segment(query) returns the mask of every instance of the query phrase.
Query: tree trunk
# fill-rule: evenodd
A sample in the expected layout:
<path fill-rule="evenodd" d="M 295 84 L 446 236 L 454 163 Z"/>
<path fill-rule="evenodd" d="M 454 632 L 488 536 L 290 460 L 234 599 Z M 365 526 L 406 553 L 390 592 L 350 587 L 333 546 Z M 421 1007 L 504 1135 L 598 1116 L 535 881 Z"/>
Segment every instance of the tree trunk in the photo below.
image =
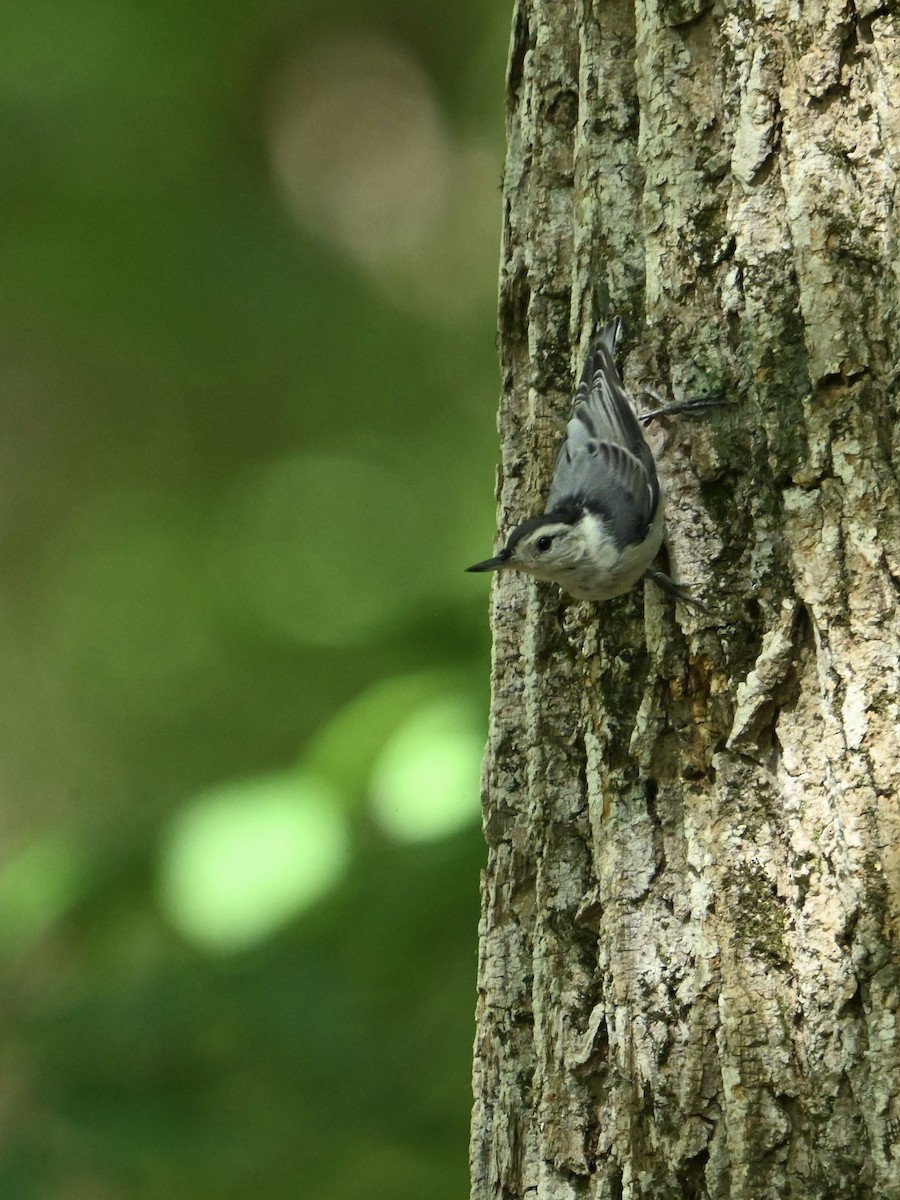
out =
<path fill-rule="evenodd" d="M 510 57 L 505 222 L 500 308 L 502 368 L 500 514 L 502 530 L 542 508 L 578 370 L 594 325 L 616 312 L 627 318 L 620 363 L 633 392 L 648 383 L 672 398 L 723 388 L 731 403 L 700 418 L 672 418 L 650 435 L 668 490 L 669 572 L 708 603 L 708 613 L 684 608 L 649 583 L 607 604 L 576 603 L 523 576 L 502 575 L 493 587 L 493 703 L 484 792 L 489 861 L 484 875 L 472 1155 L 473 1198 L 900 1198 L 900 816 L 898 730 L 900 523 L 895 375 L 900 362 L 895 198 L 900 122 L 900 27 L 893 5 L 747 3 L 521 0 L 516 9 Z"/>

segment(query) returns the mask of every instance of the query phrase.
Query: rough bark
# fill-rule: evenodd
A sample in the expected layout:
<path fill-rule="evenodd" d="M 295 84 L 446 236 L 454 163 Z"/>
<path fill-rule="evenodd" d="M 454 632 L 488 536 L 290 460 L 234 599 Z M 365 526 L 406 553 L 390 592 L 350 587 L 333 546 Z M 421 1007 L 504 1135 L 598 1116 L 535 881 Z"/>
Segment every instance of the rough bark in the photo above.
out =
<path fill-rule="evenodd" d="M 627 317 L 623 367 L 633 390 L 646 383 L 674 397 L 723 387 L 733 403 L 701 420 L 673 420 L 652 435 L 668 486 L 669 569 L 710 604 L 709 614 L 685 609 L 649 585 L 606 605 L 567 602 L 554 587 L 507 574 L 493 588 L 493 710 L 483 789 L 489 860 L 484 874 L 472 1154 L 473 1198 L 900 1198 L 900 816 L 898 707 L 900 524 L 897 490 L 898 275 L 896 201 L 900 116 L 900 22 L 892 5 L 760 1 L 720 6 L 700 0 L 519 1 L 510 52 L 504 252 L 501 271 L 502 461 L 498 491 L 501 528 L 541 509 L 579 364 L 594 323 L 616 311 Z"/>

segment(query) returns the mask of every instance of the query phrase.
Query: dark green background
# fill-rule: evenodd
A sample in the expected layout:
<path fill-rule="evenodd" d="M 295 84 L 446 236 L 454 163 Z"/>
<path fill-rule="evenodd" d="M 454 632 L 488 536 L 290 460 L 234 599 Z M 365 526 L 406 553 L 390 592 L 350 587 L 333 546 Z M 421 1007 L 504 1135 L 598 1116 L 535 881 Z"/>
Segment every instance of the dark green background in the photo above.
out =
<path fill-rule="evenodd" d="M 0 392 L 3 414 L 0 491 L 3 850 L 0 872 L 3 1056 L 0 1072 L 0 1195 L 6 1200 L 455 1197 L 465 1195 L 480 839 L 477 760 L 487 717 L 487 582 L 461 569 L 491 549 L 497 377 L 494 339 L 508 6 L 498 0 L 444 5 L 163 0 L 30 0 L 5 12 L 0 40 Z M 277 895 L 322 864 L 303 859 L 309 813 L 317 813 L 340 843 L 307 895 Z M 201 898 L 196 927 L 179 915 L 176 891 Z"/>

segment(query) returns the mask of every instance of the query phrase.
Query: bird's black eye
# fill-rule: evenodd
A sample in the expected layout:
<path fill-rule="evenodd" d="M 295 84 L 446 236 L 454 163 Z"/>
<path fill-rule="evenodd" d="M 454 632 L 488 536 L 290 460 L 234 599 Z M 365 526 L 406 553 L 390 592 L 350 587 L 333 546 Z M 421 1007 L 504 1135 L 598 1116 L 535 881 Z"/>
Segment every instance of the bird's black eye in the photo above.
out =
<path fill-rule="evenodd" d="M 537 540 L 536 545 L 539 552 L 546 552 L 552 546 L 553 540 L 552 536 L 544 535 Z"/>

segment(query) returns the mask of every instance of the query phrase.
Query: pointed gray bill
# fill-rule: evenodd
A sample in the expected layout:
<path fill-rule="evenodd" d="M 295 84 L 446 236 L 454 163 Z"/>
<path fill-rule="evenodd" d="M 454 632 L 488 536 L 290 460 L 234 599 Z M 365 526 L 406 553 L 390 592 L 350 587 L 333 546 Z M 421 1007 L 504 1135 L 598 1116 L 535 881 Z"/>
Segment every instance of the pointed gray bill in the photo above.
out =
<path fill-rule="evenodd" d="M 511 556 L 509 551 L 505 549 L 494 557 L 475 564 L 465 569 L 468 572 L 485 572 L 499 569 L 507 565 Z"/>

